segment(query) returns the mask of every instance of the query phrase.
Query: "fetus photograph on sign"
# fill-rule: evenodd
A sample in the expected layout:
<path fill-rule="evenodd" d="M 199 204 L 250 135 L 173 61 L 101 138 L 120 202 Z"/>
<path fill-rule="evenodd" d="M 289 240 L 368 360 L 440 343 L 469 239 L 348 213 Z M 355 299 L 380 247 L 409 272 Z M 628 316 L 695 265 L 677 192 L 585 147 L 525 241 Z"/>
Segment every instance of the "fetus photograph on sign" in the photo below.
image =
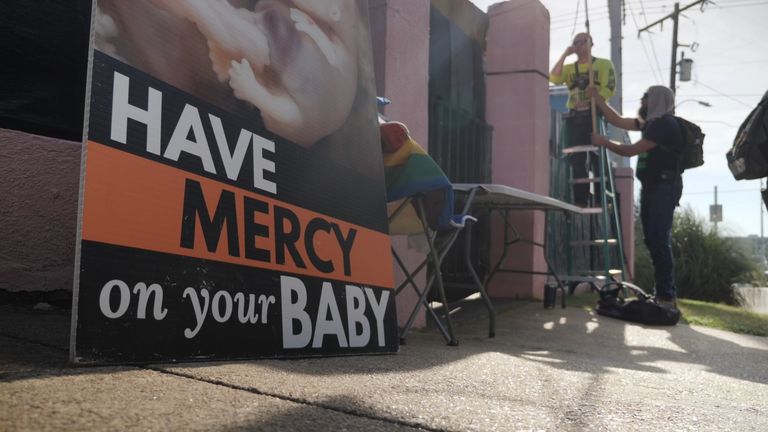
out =
<path fill-rule="evenodd" d="M 379 144 L 368 128 L 361 129 L 360 125 L 373 124 L 376 117 L 370 56 L 360 56 L 361 46 L 370 40 L 361 5 L 366 3 L 355 0 L 146 0 L 124 1 L 100 0 L 96 11 L 95 48 L 181 90 L 203 99 L 225 110 L 248 117 L 258 113 L 266 129 L 277 136 L 307 149 L 318 147 L 338 161 L 363 173 L 380 174 L 379 163 L 369 155 L 372 149 L 354 147 Z"/>

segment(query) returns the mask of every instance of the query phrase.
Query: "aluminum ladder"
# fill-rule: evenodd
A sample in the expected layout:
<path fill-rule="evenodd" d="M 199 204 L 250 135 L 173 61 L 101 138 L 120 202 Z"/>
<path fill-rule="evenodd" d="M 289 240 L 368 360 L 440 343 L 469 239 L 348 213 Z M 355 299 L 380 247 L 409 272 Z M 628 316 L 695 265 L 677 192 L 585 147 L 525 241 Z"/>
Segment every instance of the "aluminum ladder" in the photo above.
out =
<path fill-rule="evenodd" d="M 625 279 L 626 270 L 619 212 L 620 208 L 618 195 L 615 188 L 614 167 L 605 148 L 595 146 L 590 143 L 577 143 L 573 145 L 568 142 L 568 124 L 564 122 L 565 126 L 558 145 L 559 167 L 565 170 L 566 176 L 565 200 L 572 203 L 574 197 L 573 188 L 578 185 L 589 185 L 590 193 L 585 207 L 582 203 L 576 204 L 583 208 L 583 214 L 568 219 L 564 244 L 568 246 L 564 248 L 566 265 L 566 274 L 560 278 L 568 286 L 569 292 L 573 293 L 578 285 L 587 282 L 594 291 L 609 281 L 621 281 Z M 588 167 L 600 166 L 596 173 L 587 168 L 587 177 L 575 178 L 568 158 L 579 153 L 585 154 Z M 597 123 L 599 134 L 605 134 L 605 123 L 600 117 Z"/>

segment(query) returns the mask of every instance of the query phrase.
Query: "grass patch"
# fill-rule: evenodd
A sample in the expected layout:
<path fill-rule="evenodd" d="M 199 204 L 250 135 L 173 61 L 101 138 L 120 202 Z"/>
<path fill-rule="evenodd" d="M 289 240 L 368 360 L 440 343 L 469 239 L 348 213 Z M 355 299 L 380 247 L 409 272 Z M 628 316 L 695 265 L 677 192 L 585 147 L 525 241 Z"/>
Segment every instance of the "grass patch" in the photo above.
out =
<path fill-rule="evenodd" d="M 687 323 L 720 329 L 734 332 L 759 336 L 768 336 L 768 315 L 761 314 L 753 312 L 737 307 L 722 304 L 699 301 L 695 300 L 681 299 L 677 304 L 682 313 L 683 317 L 682 321 Z"/>
<path fill-rule="evenodd" d="M 684 299 L 678 300 L 678 306 L 682 314 L 681 322 L 745 334 L 768 337 L 768 315 L 753 312 L 737 307 L 716 303 Z M 581 308 L 587 310 L 592 310 L 596 305 L 598 297 L 596 293 L 583 293 L 567 297 L 566 301 L 569 307 Z"/>

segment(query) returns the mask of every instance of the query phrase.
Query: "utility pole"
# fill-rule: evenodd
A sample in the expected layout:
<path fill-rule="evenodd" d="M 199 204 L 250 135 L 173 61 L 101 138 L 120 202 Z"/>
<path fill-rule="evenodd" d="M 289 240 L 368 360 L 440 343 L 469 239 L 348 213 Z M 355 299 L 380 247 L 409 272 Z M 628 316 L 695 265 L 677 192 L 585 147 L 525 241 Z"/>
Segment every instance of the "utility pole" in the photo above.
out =
<path fill-rule="evenodd" d="M 609 100 L 610 104 L 619 114 L 623 114 L 623 106 L 622 43 L 621 6 L 623 0 L 608 0 L 608 6 L 610 21 L 610 28 L 611 60 L 614 66 L 615 74 L 615 95 Z M 615 127 L 609 125 L 609 129 L 611 138 L 622 143 L 625 132 Z M 611 154 L 611 158 L 618 161 L 618 165 L 622 167 L 630 167 L 629 158 Z"/>
<path fill-rule="evenodd" d="M 717 226 L 718 222 L 722 222 L 723 219 L 722 214 L 722 206 L 718 203 L 717 190 L 717 186 L 714 186 L 714 204 L 710 206 L 710 222 L 714 222 L 714 229 L 717 233 Z"/>
<path fill-rule="evenodd" d="M 679 3 L 676 2 L 674 5 L 673 20 L 673 32 L 672 45 L 671 60 L 670 83 L 670 88 L 674 94 L 676 92 L 676 72 L 677 58 L 678 38 L 679 16 L 680 9 L 679 7 Z"/>
<path fill-rule="evenodd" d="M 717 200 L 718 196 L 717 186 L 714 186 L 714 204 L 716 209 L 718 204 Z M 716 216 L 714 219 L 714 227 L 716 233 L 717 231 L 717 227 L 718 219 Z"/>
<path fill-rule="evenodd" d="M 663 22 L 668 19 L 673 19 L 673 24 L 672 53 L 671 57 L 670 88 L 674 94 L 676 91 L 676 78 L 677 50 L 680 45 L 678 42 L 678 27 L 679 15 L 684 11 L 692 7 L 700 4 L 704 4 L 710 0 L 698 0 L 682 8 L 681 9 L 677 1 L 674 5 L 674 11 L 670 14 L 639 30 L 638 31 L 638 38 L 643 31 L 646 31 L 658 24 L 663 26 Z"/>

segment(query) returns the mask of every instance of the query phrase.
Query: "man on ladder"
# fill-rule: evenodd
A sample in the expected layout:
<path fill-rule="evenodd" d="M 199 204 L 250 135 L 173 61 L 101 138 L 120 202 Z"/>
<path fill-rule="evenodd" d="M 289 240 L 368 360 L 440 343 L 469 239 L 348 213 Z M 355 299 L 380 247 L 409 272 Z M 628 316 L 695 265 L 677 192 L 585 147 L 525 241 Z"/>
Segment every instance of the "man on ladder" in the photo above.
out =
<path fill-rule="evenodd" d="M 586 32 L 575 35 L 572 45 L 566 49 L 550 72 L 550 81 L 556 84 L 566 84 L 569 90 L 568 113 L 564 114 L 567 144 L 560 150 L 567 158 L 570 169 L 569 183 L 573 185 L 572 203 L 585 209 L 585 217 L 580 224 L 571 224 L 569 244 L 573 247 L 580 247 L 582 251 L 573 254 L 571 248 L 567 254 L 567 271 L 571 293 L 580 282 L 589 282 L 594 289 L 596 283 L 604 283 L 618 276 L 623 278 L 624 270 L 623 243 L 620 234 L 620 222 L 618 214 L 618 205 L 612 171 L 605 150 L 591 144 L 592 132 L 603 133 L 603 123 L 589 89 L 595 89 L 606 100 L 614 94 L 616 83 L 613 63 L 609 60 L 592 56 L 593 41 L 590 33 L 587 0 L 585 0 Z M 572 54 L 577 54 L 577 60 L 571 64 L 564 64 L 567 57 Z M 592 188 L 594 196 L 589 192 Z"/>
<path fill-rule="evenodd" d="M 550 81 L 555 84 L 566 84 L 569 90 L 569 95 L 567 107 L 571 110 L 566 118 L 568 134 L 568 146 L 582 146 L 590 144 L 590 136 L 594 126 L 589 94 L 587 90 L 591 81 L 597 87 L 600 95 L 606 100 L 614 95 L 616 82 L 613 63 L 608 59 L 593 57 L 591 51 L 593 44 L 591 36 L 587 33 L 579 33 L 574 37 L 572 46 L 568 46 L 550 72 Z M 595 156 L 587 152 L 578 152 L 570 154 L 569 159 L 574 179 L 587 179 L 589 170 L 596 176 L 600 164 Z M 573 189 L 573 203 L 578 206 L 589 207 L 589 183 L 576 183 Z M 564 64 L 565 59 L 572 54 L 577 54 L 577 59 L 575 63 Z"/>

